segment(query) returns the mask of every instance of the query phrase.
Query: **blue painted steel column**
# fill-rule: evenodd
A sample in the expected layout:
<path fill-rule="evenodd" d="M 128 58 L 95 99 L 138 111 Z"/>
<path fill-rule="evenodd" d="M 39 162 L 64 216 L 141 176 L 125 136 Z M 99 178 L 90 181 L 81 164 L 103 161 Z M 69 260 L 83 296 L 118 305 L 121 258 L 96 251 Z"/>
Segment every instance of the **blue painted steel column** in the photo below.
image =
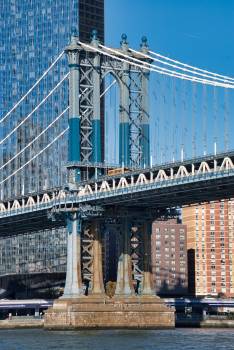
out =
<path fill-rule="evenodd" d="M 92 162 L 97 163 L 101 162 L 101 151 L 100 128 L 100 55 L 99 53 L 95 53 L 94 61 L 93 80 L 93 105 L 94 109 L 93 110 L 92 127 L 93 131 L 92 140 Z M 98 48 L 97 30 L 93 30 L 92 33 L 93 34 L 92 43 L 93 46 Z"/>
<path fill-rule="evenodd" d="M 141 144 L 142 148 L 141 167 L 148 166 L 150 166 L 150 154 L 149 123 L 149 72 L 147 69 L 143 69 L 142 80 L 141 82 L 142 86 L 142 94 L 141 107 L 142 111 L 141 128 Z M 146 44 L 147 40 L 146 37 L 143 37 L 142 40 L 141 50 L 143 53 L 148 55 L 148 47 Z"/>
<path fill-rule="evenodd" d="M 77 43 L 76 27 L 72 27 L 72 33 L 70 36 L 70 42 L 68 46 L 64 50 L 68 57 L 68 64 L 70 69 L 69 82 L 69 145 L 69 162 L 80 162 L 80 130 L 79 123 L 80 125 L 79 112 L 79 57 L 80 47 Z M 80 170 L 77 166 L 69 171 L 73 173 L 69 175 L 70 181 L 75 182 L 79 181 L 80 177 Z"/>
<path fill-rule="evenodd" d="M 121 166 L 124 162 L 125 167 L 130 164 L 130 151 L 129 128 L 129 64 L 123 61 L 123 72 L 121 88 L 120 105 L 120 118 L 119 141 L 119 162 Z M 121 47 L 126 54 L 128 50 L 128 43 L 126 42 L 127 36 L 123 33 L 122 38 Z"/>

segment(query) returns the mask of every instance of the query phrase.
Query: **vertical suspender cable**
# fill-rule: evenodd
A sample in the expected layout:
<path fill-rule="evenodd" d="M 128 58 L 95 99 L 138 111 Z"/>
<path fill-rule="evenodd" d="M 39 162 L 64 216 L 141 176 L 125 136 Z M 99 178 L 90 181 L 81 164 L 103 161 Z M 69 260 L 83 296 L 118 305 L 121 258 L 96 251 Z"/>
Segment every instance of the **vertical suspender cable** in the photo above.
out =
<path fill-rule="evenodd" d="M 196 157 L 196 97 L 197 99 L 196 90 L 196 82 L 193 82 L 193 142 L 192 140 L 193 144 L 193 157 Z"/>
<path fill-rule="evenodd" d="M 206 123 L 207 107 L 207 86 L 205 83 L 203 86 L 203 134 L 204 150 L 204 155 L 206 155 Z"/>
<path fill-rule="evenodd" d="M 225 151 L 228 151 L 228 124 L 229 108 L 229 93 L 228 88 L 225 88 Z"/>
<path fill-rule="evenodd" d="M 182 156 L 182 161 L 184 158 L 184 154 L 186 158 L 187 156 L 187 150 L 186 146 L 187 136 L 187 125 L 186 127 L 187 121 L 186 115 L 187 113 L 187 84 L 186 80 L 182 80 L 182 122 L 181 128 L 182 132 L 182 144 L 181 142 L 182 148 L 181 152 Z"/>
<path fill-rule="evenodd" d="M 173 146 L 173 157 L 175 161 L 177 158 L 177 131 L 178 127 L 177 122 L 177 91 L 178 93 L 177 84 L 177 79 L 173 78 L 175 80 L 174 82 L 174 86 L 173 95 L 174 93 L 173 100 L 173 104 L 174 122 L 174 128 Z"/>
<path fill-rule="evenodd" d="M 217 152 L 217 88 L 218 87 L 214 86 L 214 152 L 215 156 Z"/>

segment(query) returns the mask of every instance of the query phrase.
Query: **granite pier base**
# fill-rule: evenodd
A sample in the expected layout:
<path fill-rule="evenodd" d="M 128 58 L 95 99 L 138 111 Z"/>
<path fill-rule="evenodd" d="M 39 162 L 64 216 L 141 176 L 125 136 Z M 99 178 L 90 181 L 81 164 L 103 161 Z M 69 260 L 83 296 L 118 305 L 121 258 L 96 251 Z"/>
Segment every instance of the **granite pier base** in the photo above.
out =
<path fill-rule="evenodd" d="M 70 330 L 75 329 L 79 330 L 86 329 L 170 329 L 175 329 L 175 324 L 174 311 L 164 305 L 164 301 L 156 296 L 143 297 L 131 296 L 117 296 L 110 298 L 103 295 L 97 296 L 92 295 L 71 299 L 59 299 L 54 301 L 53 307 L 45 311 L 44 330 Z"/>

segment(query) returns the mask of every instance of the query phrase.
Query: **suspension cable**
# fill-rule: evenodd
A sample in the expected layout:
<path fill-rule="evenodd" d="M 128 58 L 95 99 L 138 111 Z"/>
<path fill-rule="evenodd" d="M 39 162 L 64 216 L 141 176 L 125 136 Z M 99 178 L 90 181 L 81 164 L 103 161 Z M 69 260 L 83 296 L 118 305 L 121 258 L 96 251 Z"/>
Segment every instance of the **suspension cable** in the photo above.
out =
<path fill-rule="evenodd" d="M 48 126 L 36 137 L 28 144 L 17 154 L 3 165 L 4 166 L 0 167 L 0 171 L 2 169 L 11 162 L 23 152 L 31 145 L 41 136 L 57 121 L 58 121 L 58 119 L 68 111 L 69 107 L 69 105 L 52 123 Z"/>
<path fill-rule="evenodd" d="M 56 87 L 52 90 L 51 91 L 39 104 L 24 120 L 7 135 L 4 139 L 0 141 L 0 145 L 16 131 L 29 117 L 31 117 L 32 113 L 33 115 L 35 111 L 50 97 L 53 93 L 61 84 L 68 76 L 70 73 L 71 72 L 67 73 L 64 77 L 60 82 L 60 83 L 56 85 Z"/>
<path fill-rule="evenodd" d="M 22 166 L 10 175 L 0 183 L 0 185 L 2 184 L 14 175 L 19 171 L 21 170 L 31 162 L 35 159 L 41 154 L 48 148 L 64 134 L 69 128 L 68 126 L 63 132 L 52 141 L 42 150 L 36 155 L 27 162 Z"/>
<path fill-rule="evenodd" d="M 12 158 L 0 168 L 0 170 L 3 168 L 13 160 L 24 151 L 33 143 L 44 133 L 58 120 L 61 116 L 67 112 L 70 107 L 68 106 L 50 125 L 45 129 L 33 140 L 23 149 L 16 155 Z M 0 185 L 16 173 L 38 156 L 54 142 L 61 136 L 69 129 L 69 125 L 64 132 L 63 132 L 55 139 L 41 151 L 34 157 L 23 166 L 16 171 L 8 177 L 1 182 Z M 114 80 L 110 86 L 100 95 L 100 99 L 116 82 L 116 80 Z M 82 95 L 82 94 L 86 92 L 88 88 L 87 88 L 79 95 L 79 99 Z M 87 109 L 82 115 L 86 113 L 89 110 Z M 80 115 L 79 119 L 81 117 Z"/>
<path fill-rule="evenodd" d="M 156 71 L 156 72 L 171 76 L 175 76 L 175 77 L 184 79 L 189 80 L 193 82 L 195 81 L 201 83 L 206 83 L 212 85 L 217 84 L 217 86 L 234 88 L 234 85 L 228 86 L 225 84 L 208 80 L 199 78 L 197 77 L 191 76 L 174 71 L 171 71 L 165 68 L 160 67 L 147 62 L 143 62 L 133 57 L 131 57 L 127 55 L 115 50 L 99 44 L 99 46 L 100 46 L 118 55 L 124 56 L 126 58 L 141 63 L 141 68 L 145 68 L 149 70 Z M 155 69 L 145 67 L 145 65 L 156 68 L 161 70 L 162 71 L 153 70 Z M 111 57 L 113 57 L 117 59 L 121 59 L 117 57 L 112 55 Z M 165 72 L 169 72 L 174 74 L 171 75 Z M 99 51 L 101 52 L 105 54 L 106 54 L 105 51 Z M 97 50 L 97 49 L 91 46 L 93 49 Z M 134 65 L 138 66 L 137 64 Z M 150 58 L 150 57 L 151 56 L 147 57 Z"/>
<path fill-rule="evenodd" d="M 64 52 L 64 50 L 53 63 L 48 69 L 41 77 L 34 85 L 21 99 L 1 120 L 0 121 L 1 124 L 5 119 L 6 117 L 10 115 L 15 108 L 28 96 L 28 94 L 32 92 L 33 90 L 40 82 L 53 67 L 62 56 L 63 56 Z"/>
<path fill-rule="evenodd" d="M 169 63 L 155 58 L 149 55 L 147 55 L 139 51 L 134 50 L 130 48 L 129 49 L 129 50 L 138 54 L 142 55 L 142 56 L 155 61 L 171 67 L 185 71 L 193 74 L 200 75 L 200 76 L 212 79 L 219 80 L 226 83 L 234 84 L 234 79 L 226 77 L 223 77 L 226 79 L 220 78 L 217 77 L 219 76 L 214 73 L 210 73 L 206 71 L 203 71 L 209 74 L 214 76 L 215 77 L 209 76 L 209 75 L 196 72 L 196 70 L 200 70 L 199 69 L 194 67 L 194 69 L 193 71 L 182 67 L 177 66 L 179 65 L 174 65 Z M 178 64 L 182 64 L 180 62 L 174 61 Z M 156 67 L 155 65 L 152 66 Z M 149 52 L 151 52 L 150 50 Z M 177 73 L 179 73 L 178 71 Z"/>
<path fill-rule="evenodd" d="M 214 75 L 215 77 L 219 77 L 227 79 L 234 81 L 234 78 L 229 78 L 231 77 L 221 75 L 204 70 L 188 65 L 177 61 L 161 55 L 153 52 L 154 51 L 148 51 L 152 54 L 167 60 L 183 66 L 186 67 L 203 72 L 207 74 Z"/>

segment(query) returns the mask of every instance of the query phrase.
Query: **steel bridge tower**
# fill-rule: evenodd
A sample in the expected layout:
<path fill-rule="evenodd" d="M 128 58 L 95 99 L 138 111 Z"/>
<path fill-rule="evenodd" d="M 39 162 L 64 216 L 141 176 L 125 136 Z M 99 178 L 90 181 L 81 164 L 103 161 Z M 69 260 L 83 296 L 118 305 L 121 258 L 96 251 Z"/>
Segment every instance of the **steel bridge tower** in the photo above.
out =
<path fill-rule="evenodd" d="M 68 57 L 68 62 L 70 70 L 69 86 L 70 92 L 69 103 L 70 107 L 69 126 L 69 182 L 76 182 L 82 179 L 81 175 L 86 173 L 87 166 L 89 169 L 90 177 L 94 176 L 94 169 L 96 169 L 96 175 L 101 174 L 104 167 L 104 154 L 101 154 L 101 142 L 105 142 L 101 138 L 101 103 L 100 95 L 101 91 L 100 87 L 104 80 L 105 76 L 109 73 L 115 78 L 119 88 L 120 101 L 119 112 L 119 165 L 126 167 L 140 167 L 149 166 L 150 159 L 149 138 L 149 70 L 128 63 L 126 60 L 121 61 L 117 60 L 114 56 L 108 57 L 102 53 L 102 49 L 99 48 L 99 41 L 97 37 L 97 31 L 93 29 L 93 35 L 90 45 L 82 45 L 78 43 L 76 30 L 73 26 L 69 44 L 64 50 Z M 122 35 L 121 47 L 117 50 L 130 56 L 134 56 L 128 50 L 127 35 Z M 148 47 L 146 44 L 147 38 L 142 38 L 141 52 L 148 55 Z M 149 62 L 149 59 L 144 58 L 139 54 L 136 58 Z"/>

